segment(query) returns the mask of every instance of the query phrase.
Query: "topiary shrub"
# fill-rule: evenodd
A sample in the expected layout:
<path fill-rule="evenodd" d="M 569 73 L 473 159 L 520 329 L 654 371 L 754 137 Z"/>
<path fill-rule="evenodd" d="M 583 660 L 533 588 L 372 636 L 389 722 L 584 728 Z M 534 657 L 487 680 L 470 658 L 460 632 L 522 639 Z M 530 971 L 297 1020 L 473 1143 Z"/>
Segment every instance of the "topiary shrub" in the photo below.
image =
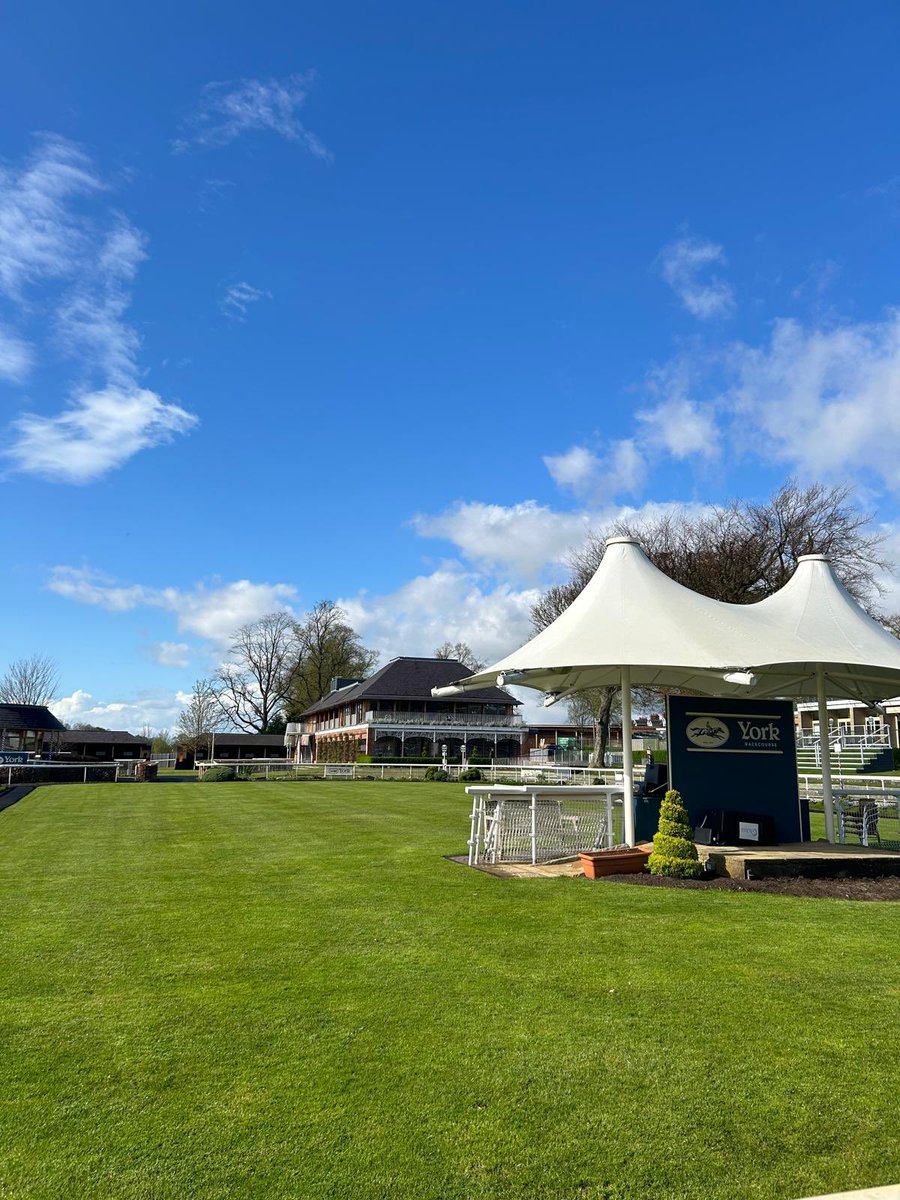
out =
<path fill-rule="evenodd" d="M 685 807 L 679 792 L 670 789 L 666 793 L 660 809 L 660 817 L 658 830 L 653 839 L 653 850 L 648 861 L 648 868 L 651 874 L 679 878 L 698 878 L 702 870 Z"/>
<path fill-rule="evenodd" d="M 202 782 L 228 782 L 235 781 L 237 776 L 234 767 L 228 766 L 216 766 L 207 769 L 203 775 Z"/>
<path fill-rule="evenodd" d="M 447 771 L 435 766 L 427 768 L 424 774 L 425 781 L 436 782 L 448 782 L 450 777 Z"/>
<path fill-rule="evenodd" d="M 483 778 L 483 773 L 476 767 L 460 772 L 459 779 L 462 781 L 468 782 L 481 781 Z"/>

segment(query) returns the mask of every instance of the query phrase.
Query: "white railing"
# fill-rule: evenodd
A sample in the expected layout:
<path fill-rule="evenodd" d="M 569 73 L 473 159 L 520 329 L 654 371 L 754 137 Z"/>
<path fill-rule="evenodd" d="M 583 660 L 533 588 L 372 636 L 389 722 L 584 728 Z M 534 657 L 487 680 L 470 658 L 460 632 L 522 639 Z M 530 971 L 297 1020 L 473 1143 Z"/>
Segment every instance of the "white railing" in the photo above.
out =
<path fill-rule="evenodd" d="M 831 734 L 829 742 L 832 761 L 837 760 L 841 763 L 861 766 L 879 755 L 892 749 L 890 738 L 884 734 L 867 733 L 860 735 Z M 817 768 L 821 766 L 821 748 L 818 735 L 797 735 L 797 745 L 798 755 L 808 760 L 811 756 Z"/>
<path fill-rule="evenodd" d="M 8 787 L 26 784 L 51 783 L 69 783 L 116 782 L 120 774 L 119 764 L 115 762 L 71 763 L 53 763 L 38 761 L 33 761 L 26 764 L 0 764 L 0 786 Z"/>
<path fill-rule="evenodd" d="M 203 762 L 196 764 L 202 771 L 211 766 L 227 765 L 262 779 L 293 778 L 327 778 L 330 772 L 335 778 L 334 767 L 341 767 L 341 778 L 366 779 L 423 779 L 427 771 L 439 764 L 408 763 L 403 761 L 389 762 L 333 764 L 329 763 L 301 764 L 280 760 L 245 760 Z M 486 781 L 517 783 L 552 782 L 579 784 L 597 782 L 614 783 L 621 773 L 607 768 L 539 765 L 520 763 L 496 764 L 491 765 L 473 765 L 449 764 L 446 769 L 449 779 L 458 780 L 463 771 L 477 769 Z M 635 778 L 641 777 L 641 769 L 635 768 Z"/>
<path fill-rule="evenodd" d="M 829 732 L 829 741 L 840 742 L 845 746 L 854 748 L 859 747 L 890 748 L 892 744 L 890 727 L 871 728 L 857 726 L 850 728 L 832 728 Z M 819 734 L 805 730 L 796 734 L 796 744 L 799 750 L 819 747 Z"/>
<path fill-rule="evenodd" d="M 846 774 L 832 772 L 832 786 L 834 791 L 847 790 L 859 792 L 882 792 L 900 796 L 900 776 Z M 822 779 L 820 774 L 813 775 L 802 773 L 798 776 L 800 787 L 800 795 L 807 800 L 822 800 Z"/>

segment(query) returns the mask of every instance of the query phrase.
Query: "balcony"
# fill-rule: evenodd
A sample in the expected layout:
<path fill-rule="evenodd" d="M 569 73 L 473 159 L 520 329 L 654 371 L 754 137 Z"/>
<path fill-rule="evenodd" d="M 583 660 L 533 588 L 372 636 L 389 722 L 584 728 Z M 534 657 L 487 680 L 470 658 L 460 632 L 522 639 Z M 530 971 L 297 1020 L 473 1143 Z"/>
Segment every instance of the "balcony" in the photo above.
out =
<path fill-rule="evenodd" d="M 485 729 L 497 730 L 510 729 L 518 731 L 524 728 L 524 721 L 516 714 L 476 714 L 444 713 L 386 712 L 371 710 L 364 714 L 364 722 L 369 725 L 383 725 L 399 727 Z"/>

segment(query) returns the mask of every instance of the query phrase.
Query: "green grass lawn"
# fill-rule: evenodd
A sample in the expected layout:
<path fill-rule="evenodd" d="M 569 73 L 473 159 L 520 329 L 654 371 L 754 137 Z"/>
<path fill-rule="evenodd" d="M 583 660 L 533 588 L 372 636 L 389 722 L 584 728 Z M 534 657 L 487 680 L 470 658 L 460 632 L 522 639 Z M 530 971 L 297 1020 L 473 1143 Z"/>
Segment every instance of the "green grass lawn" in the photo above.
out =
<path fill-rule="evenodd" d="M 654 889 L 572 880 L 500 880 L 442 860 L 465 847 L 468 805 L 459 785 L 328 783 L 46 786 L 0 815 L 2 1054 L 0 1058 L 0 1197 L 179 1198 L 470 1198 L 780 1198 L 892 1182 L 900 1178 L 896 1099 L 900 1065 L 900 912 L 897 905 Z"/>

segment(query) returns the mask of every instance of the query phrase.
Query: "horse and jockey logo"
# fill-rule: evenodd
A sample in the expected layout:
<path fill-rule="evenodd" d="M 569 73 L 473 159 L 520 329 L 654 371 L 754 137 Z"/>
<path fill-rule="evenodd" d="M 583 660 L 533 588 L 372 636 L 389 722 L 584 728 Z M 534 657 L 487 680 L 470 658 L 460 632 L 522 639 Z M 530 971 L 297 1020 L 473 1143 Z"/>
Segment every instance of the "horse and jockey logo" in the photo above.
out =
<path fill-rule="evenodd" d="M 723 745 L 729 739 L 729 728 L 722 720 L 712 716 L 696 717 L 689 721 L 686 731 L 688 739 L 695 745 L 702 748 L 715 748 Z"/>

